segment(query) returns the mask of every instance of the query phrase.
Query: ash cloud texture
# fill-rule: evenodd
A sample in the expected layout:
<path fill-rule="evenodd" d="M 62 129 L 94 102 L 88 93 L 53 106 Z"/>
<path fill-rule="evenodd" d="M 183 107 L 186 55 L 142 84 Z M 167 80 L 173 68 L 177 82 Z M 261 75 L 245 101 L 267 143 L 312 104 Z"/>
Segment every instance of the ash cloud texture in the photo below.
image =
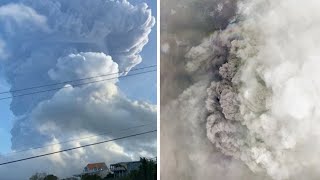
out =
<path fill-rule="evenodd" d="M 90 1 L 82 0 L 72 0 L 68 1 L 58 0 L 23 0 L 12 2 L 0 2 L 0 64 L 6 80 L 13 90 L 43 83 L 57 83 L 69 80 L 112 73 L 113 80 L 95 84 L 65 88 L 51 92 L 34 96 L 29 96 L 13 98 L 11 104 L 11 109 L 15 117 L 13 127 L 11 131 L 12 137 L 12 149 L 17 150 L 49 144 L 74 136 L 74 133 L 89 134 L 95 134 L 106 132 L 105 127 L 115 130 L 145 124 L 156 123 L 156 106 L 142 101 L 134 101 L 127 98 L 117 86 L 118 76 L 128 71 L 142 61 L 140 54 L 143 48 L 148 42 L 148 36 L 155 23 L 155 18 L 151 15 L 151 11 L 145 3 L 134 6 L 127 1 L 97 0 Z M 119 148 L 114 152 L 116 159 L 129 160 L 143 156 L 155 156 L 156 148 L 156 134 L 114 143 Z M 87 155 L 83 162 L 92 159 L 97 159 L 105 155 L 102 151 L 95 155 Z M 61 158 L 62 163 L 73 161 L 74 156 L 68 153 Z M 53 159 L 48 158 L 36 163 L 41 164 L 47 163 L 53 166 L 57 162 Z M 69 175 L 67 170 L 57 171 L 57 175 Z M 108 139 L 119 135 L 110 133 L 106 135 Z M 80 164 L 76 163 L 69 167 L 74 170 Z M 25 171 L 17 178 L 24 177 L 29 173 Z M 90 150 L 83 150 L 83 154 L 90 153 Z M 147 126 L 146 130 L 151 130 L 155 127 Z M 111 145 L 104 145 L 102 149 L 106 149 Z M 140 128 L 140 132 L 145 130 Z"/>
<path fill-rule="evenodd" d="M 236 2 L 237 9 L 234 16 L 223 20 L 229 24 L 222 28 L 208 30 L 212 35 L 200 35 L 198 28 L 187 35 L 177 31 L 172 34 L 169 30 L 164 29 L 171 40 L 182 34 L 180 38 L 187 42 L 184 47 L 178 47 L 182 52 L 177 58 L 174 47 L 166 51 L 171 53 L 162 56 L 163 65 L 173 58 L 180 61 L 176 68 L 185 73 L 181 76 L 190 81 L 179 92 L 175 92 L 177 100 L 173 100 L 174 105 L 170 111 L 175 108 L 177 112 L 190 110 L 194 114 L 206 114 L 201 116 L 184 117 L 183 114 L 177 113 L 163 117 L 162 129 L 169 128 L 174 139 L 166 138 L 161 143 L 171 142 L 171 150 L 164 149 L 162 155 L 175 157 L 177 162 L 190 159 L 191 155 L 199 152 L 213 161 L 203 161 L 199 156 L 186 164 L 179 163 L 173 164 L 171 168 L 178 168 L 181 172 L 180 176 L 169 172 L 168 178 L 176 179 L 195 168 L 211 167 L 210 171 L 206 171 L 195 175 L 197 179 L 201 179 L 203 173 L 212 178 L 232 179 L 229 174 L 236 174 L 240 171 L 244 172 L 244 179 L 319 179 L 320 173 L 316 170 L 320 163 L 317 157 L 319 150 L 318 96 L 319 92 L 317 76 L 319 63 L 319 34 L 319 14 L 317 10 L 320 6 L 318 1 L 310 0 L 306 2 L 284 0 L 280 1 L 240 1 Z M 195 137 L 207 146 L 182 145 L 175 148 L 175 141 L 189 140 Z M 176 73 L 171 80 L 169 76 L 163 76 L 162 81 L 174 81 L 180 75 Z M 201 41 L 197 45 L 189 39 L 200 36 Z M 194 89 L 198 93 L 191 97 L 184 95 Z M 168 127 L 173 118 L 177 121 L 173 128 Z M 207 81 L 204 87 L 197 85 L 199 81 Z M 160 92 L 170 92 L 170 88 L 163 87 Z M 181 148 L 187 152 L 182 155 L 177 155 Z M 179 136 L 180 131 L 190 131 L 183 136 Z M 190 101 L 195 103 L 195 99 L 199 99 L 195 108 Z M 217 12 L 223 6 L 216 4 Z M 177 150 L 175 155 L 169 152 L 173 149 Z M 220 161 L 208 155 L 220 157 Z M 181 123 L 189 123 L 182 127 Z M 197 163 L 203 165 L 193 167 Z M 180 82 L 186 82 L 181 77 Z M 208 139 L 213 144 L 207 144 Z M 181 98 L 188 98 L 181 102 Z M 165 107 L 163 114 L 167 111 Z M 208 150 L 203 152 L 203 148 Z"/>

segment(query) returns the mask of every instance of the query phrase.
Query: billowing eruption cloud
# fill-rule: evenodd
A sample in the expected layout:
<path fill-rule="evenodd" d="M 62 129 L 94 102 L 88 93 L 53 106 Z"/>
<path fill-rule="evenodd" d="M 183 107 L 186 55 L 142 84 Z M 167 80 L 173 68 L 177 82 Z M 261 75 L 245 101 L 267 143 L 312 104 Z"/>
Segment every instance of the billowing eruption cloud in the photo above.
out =
<path fill-rule="evenodd" d="M 148 41 L 148 36 L 155 23 L 155 18 L 151 15 L 151 11 L 145 3 L 134 5 L 125 0 L 38 0 L 20 0 L 22 1 L 0 2 L 0 64 L 6 79 L 12 90 L 23 88 L 36 85 L 57 83 L 75 79 L 111 73 L 113 80 L 85 86 L 76 86 L 31 96 L 17 97 L 12 99 L 11 108 L 15 118 L 13 127 L 11 131 L 12 137 L 12 150 L 23 149 L 59 141 L 66 138 L 74 137 L 74 133 L 85 135 L 95 134 L 118 129 L 156 122 L 156 106 L 152 104 L 128 99 L 117 86 L 118 76 L 127 72 L 142 61 L 140 53 Z M 155 144 L 156 139 L 155 134 L 128 142 L 124 141 L 116 144 L 120 159 L 136 158 L 145 155 L 154 155 L 156 148 Z M 111 138 L 120 135 L 108 133 L 107 137 Z M 17 96 L 20 93 L 12 93 Z M 134 154 L 126 154 L 127 151 Z M 88 156 L 85 160 L 91 160 Z"/>
<path fill-rule="evenodd" d="M 317 157 L 319 150 L 319 107 L 318 102 L 320 81 L 316 78 L 320 64 L 318 52 L 320 47 L 318 31 L 320 27 L 318 23 L 320 14 L 316 11 L 320 6 L 318 1 L 310 0 L 305 2 L 284 0 L 276 1 L 241 1 L 235 2 L 237 9 L 233 17 L 224 19 L 229 24 L 225 27 L 211 30 L 211 35 L 203 36 L 202 42 L 197 45 L 188 42 L 184 50 L 179 57 L 181 70 L 186 78 L 191 79 L 182 94 L 171 105 L 180 113 L 172 114 L 171 121 L 175 117 L 183 123 L 189 123 L 182 126 L 177 122 L 170 135 L 176 136 L 175 140 L 202 141 L 202 146 L 196 143 L 192 145 L 183 144 L 185 155 L 176 155 L 177 162 L 188 160 L 193 164 L 199 166 L 177 164 L 182 172 L 188 172 L 188 168 L 193 169 L 205 167 L 212 170 L 198 170 L 210 177 L 233 179 L 230 174 L 237 175 L 242 170 L 245 179 L 318 179 L 320 175 L 317 169 L 320 163 Z M 183 137 L 176 134 L 179 130 L 188 132 Z M 190 111 L 194 115 L 185 117 L 183 111 Z M 173 53 L 171 48 L 166 51 L 169 58 Z M 195 92 L 192 96 L 185 96 L 190 92 Z M 198 180 L 204 175 L 196 174 Z M 249 173 L 242 164 L 250 168 Z M 218 8 L 219 3 L 212 1 Z M 189 36 L 183 36 L 188 40 Z"/>

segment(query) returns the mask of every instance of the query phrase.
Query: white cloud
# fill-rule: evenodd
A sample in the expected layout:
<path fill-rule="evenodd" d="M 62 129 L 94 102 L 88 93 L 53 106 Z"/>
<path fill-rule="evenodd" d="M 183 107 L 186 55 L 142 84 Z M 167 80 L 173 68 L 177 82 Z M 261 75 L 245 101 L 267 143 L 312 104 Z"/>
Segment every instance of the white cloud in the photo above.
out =
<path fill-rule="evenodd" d="M 70 79 L 79 79 L 84 78 L 84 74 L 87 77 L 93 77 L 110 74 L 110 76 L 104 76 L 99 78 L 95 78 L 94 80 L 110 78 L 114 78 L 118 77 L 118 64 L 114 62 L 111 57 L 106 55 L 103 53 L 97 53 L 89 52 L 87 53 L 71 54 L 65 57 L 59 58 L 56 67 L 52 69 L 48 72 L 51 79 L 63 82 L 67 76 Z"/>
<path fill-rule="evenodd" d="M 109 127 L 117 128 L 135 126 L 141 124 L 147 124 L 152 122 L 156 123 L 156 110 L 155 106 L 143 102 L 131 101 L 122 95 L 121 94 L 116 86 L 112 83 L 104 83 L 83 87 L 69 88 L 58 91 L 51 99 L 40 103 L 32 112 L 31 117 L 36 125 L 40 125 L 40 129 L 45 133 L 53 127 L 56 127 L 49 134 L 56 134 L 55 130 L 60 130 L 60 132 L 85 130 L 93 132 L 101 132 Z"/>
<path fill-rule="evenodd" d="M 43 131 L 49 130 L 55 127 L 63 132 L 68 131 L 74 131 L 85 130 L 93 132 L 101 132 L 107 127 L 112 127 L 118 129 L 121 127 L 145 124 L 152 122 L 156 123 L 156 107 L 147 103 L 129 100 L 122 94 L 115 84 L 117 80 L 110 81 L 102 82 L 95 84 L 90 84 L 86 86 L 72 87 L 60 90 L 50 99 L 42 102 L 32 111 L 30 116 L 34 123 L 41 126 L 40 129 Z M 111 57 L 107 56 L 102 53 L 81 53 L 79 54 L 72 54 L 64 58 L 58 60 L 57 66 L 49 71 L 49 75 L 55 79 L 63 81 L 65 76 L 69 77 L 78 78 L 85 74 L 89 76 L 93 76 L 99 74 L 118 73 L 118 67 L 116 63 L 112 61 Z M 50 132 L 50 134 L 57 134 L 57 132 Z"/>
<path fill-rule="evenodd" d="M 2 26 L 7 33 L 11 34 L 16 29 L 12 26 L 18 25 L 17 29 L 18 28 L 30 28 L 33 26 L 40 28 L 44 30 L 48 30 L 47 23 L 46 25 L 47 20 L 45 16 L 38 14 L 35 10 L 30 7 L 26 6 L 22 4 L 7 4 L 9 5 L 0 6 L 0 21 L 3 25 Z M 23 29 L 26 30 L 28 29 Z"/>

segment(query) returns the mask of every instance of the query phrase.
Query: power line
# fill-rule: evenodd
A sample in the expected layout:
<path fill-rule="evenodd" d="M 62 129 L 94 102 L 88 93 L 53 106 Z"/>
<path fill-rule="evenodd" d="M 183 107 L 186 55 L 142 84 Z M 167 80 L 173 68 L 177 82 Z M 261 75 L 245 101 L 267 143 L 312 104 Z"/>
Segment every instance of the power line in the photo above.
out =
<path fill-rule="evenodd" d="M 58 85 L 62 85 L 74 82 L 86 80 L 93 79 L 95 78 L 108 76 L 115 75 L 119 74 L 119 72 L 115 73 L 113 73 L 100 75 L 96 76 L 89 77 L 78 79 L 71 80 L 58 83 L 54 83 L 41 85 L 28 87 L 19 89 L 15 89 L 13 90 L 0 92 L 0 96 L 2 94 L 5 94 L 17 92 L 28 90 L 41 88 L 46 87 L 54 86 Z M 142 67 L 140 68 L 136 68 L 129 71 L 123 71 L 124 73 L 129 72 L 141 70 L 150 68 L 158 66 L 156 65 L 151 65 L 149 66 Z"/>
<path fill-rule="evenodd" d="M 10 152 L 8 153 L 2 155 L 5 156 L 16 154 L 33 150 L 42 149 L 47 147 L 51 147 L 56 145 L 65 144 L 69 142 L 72 142 L 81 140 L 88 139 L 96 137 L 98 137 L 109 134 L 110 134 L 114 133 L 112 132 L 113 131 L 99 134 L 93 136 L 89 136 L 76 139 L 71 139 L 57 143 L 54 143 L 43 146 L 40 146 L 32 148 L 25 149 L 13 152 Z M 143 127 L 154 124 L 155 123 L 149 123 L 147 124 L 136 126 L 131 127 L 119 130 L 118 132 L 125 131 L 137 128 Z"/>
<path fill-rule="evenodd" d="M 106 81 L 121 78 L 127 77 L 134 76 L 147 73 L 154 72 L 157 70 L 149 70 L 151 71 L 146 71 L 139 73 L 132 74 L 126 75 L 121 76 L 112 78 L 105 79 L 94 81 L 89 82 L 85 83 L 74 84 L 70 86 L 66 86 L 58 88 L 49 89 L 47 90 L 37 91 L 29 93 L 22 94 L 10 96 L 2 98 L 0 98 L 0 102 L 2 100 L 11 99 L 15 97 L 18 97 L 30 95 L 42 93 L 54 91 L 66 88 L 75 87 L 91 84 Z"/>
<path fill-rule="evenodd" d="M 153 131 L 149 131 L 141 133 L 134 134 L 112 139 L 110 140 L 102 141 L 94 143 L 81 146 L 76 147 L 63 150 L 53 152 L 39 155 L 35 156 L 31 156 L 29 157 L 16 160 L 12 161 L 8 161 L 3 163 L 0 163 L 0 166 L 14 163 L 28 160 L 37 158 L 51 155 L 60 153 L 74 150 L 86 147 L 92 146 L 109 142 L 119 140 L 142 135 L 152 133 L 158 131 L 156 130 L 151 130 Z"/>

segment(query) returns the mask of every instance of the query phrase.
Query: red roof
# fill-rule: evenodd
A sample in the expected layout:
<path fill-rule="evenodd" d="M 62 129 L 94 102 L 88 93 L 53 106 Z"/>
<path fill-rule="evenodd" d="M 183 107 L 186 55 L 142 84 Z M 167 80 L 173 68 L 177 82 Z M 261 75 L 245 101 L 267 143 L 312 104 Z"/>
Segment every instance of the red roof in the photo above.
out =
<path fill-rule="evenodd" d="M 99 163 L 93 163 L 89 164 L 86 166 L 88 169 L 89 170 L 93 170 L 95 168 L 99 169 L 107 167 L 105 166 L 107 165 L 103 162 Z"/>

